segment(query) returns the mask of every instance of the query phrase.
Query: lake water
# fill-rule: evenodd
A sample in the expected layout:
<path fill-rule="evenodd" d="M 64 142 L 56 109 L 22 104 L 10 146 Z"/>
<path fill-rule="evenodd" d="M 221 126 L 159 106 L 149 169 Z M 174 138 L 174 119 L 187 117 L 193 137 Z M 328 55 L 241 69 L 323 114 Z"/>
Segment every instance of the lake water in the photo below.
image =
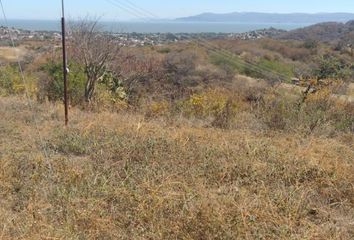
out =
<path fill-rule="evenodd" d="M 198 33 L 205 32 L 228 33 L 236 33 L 247 32 L 253 30 L 262 29 L 272 27 L 280 29 L 289 30 L 305 26 L 307 25 L 291 24 L 269 23 L 252 24 L 234 23 L 227 22 L 227 23 L 184 22 L 170 22 L 164 21 L 166 22 L 102 22 L 106 30 L 114 32 L 122 32 L 155 33 L 165 33 L 169 32 L 174 33 Z M 9 20 L 9 25 L 13 27 L 30 30 L 59 31 L 60 29 L 60 21 L 48 20 Z M 0 25 L 5 25 L 3 21 L 0 21 Z"/>

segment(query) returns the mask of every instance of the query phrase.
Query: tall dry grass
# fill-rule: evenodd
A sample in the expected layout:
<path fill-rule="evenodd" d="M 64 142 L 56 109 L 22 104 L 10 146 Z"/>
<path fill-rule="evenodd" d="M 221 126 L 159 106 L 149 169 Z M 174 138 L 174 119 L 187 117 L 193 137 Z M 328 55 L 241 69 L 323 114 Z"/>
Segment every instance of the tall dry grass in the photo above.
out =
<path fill-rule="evenodd" d="M 263 131 L 245 127 L 226 130 L 200 126 L 184 118 L 166 121 L 157 118 L 148 120 L 142 115 L 135 113 L 85 112 L 71 108 L 71 122 L 68 128 L 62 127 L 62 106 L 49 104 L 34 105 L 40 129 L 49 157 L 45 158 L 40 150 L 44 145 L 39 141 L 31 112 L 23 99 L 7 97 L 0 99 L 0 201 L 0 239 L 354 239 L 354 142 L 352 133 L 342 133 L 330 138 L 322 135 L 306 135 L 283 131 Z"/>

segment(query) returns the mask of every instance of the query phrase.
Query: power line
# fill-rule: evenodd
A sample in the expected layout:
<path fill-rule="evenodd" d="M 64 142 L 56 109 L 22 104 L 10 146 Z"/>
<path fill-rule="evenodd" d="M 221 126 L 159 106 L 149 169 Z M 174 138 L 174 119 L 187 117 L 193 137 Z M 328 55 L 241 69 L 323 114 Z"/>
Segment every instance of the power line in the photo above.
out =
<path fill-rule="evenodd" d="M 34 108 L 32 104 L 29 92 L 28 86 L 27 86 L 25 77 L 24 73 L 19 57 L 16 51 L 16 58 L 18 66 L 22 81 L 23 84 L 25 89 L 25 93 L 29 107 L 32 113 L 32 117 L 34 121 L 35 125 L 35 128 L 37 132 L 41 146 L 41 149 L 39 149 L 42 153 L 44 156 L 48 166 L 50 173 L 52 173 L 52 168 L 51 164 L 49 160 L 49 155 L 47 149 L 46 143 L 43 140 L 39 127 L 38 120 L 36 117 Z M 5 24 L 9 29 L 9 27 L 8 20 L 5 11 L 4 5 L 2 0 L 0 0 L 1 9 L 3 16 Z M 15 50 L 16 46 L 14 39 L 12 35 L 11 30 L 9 30 L 9 35 L 12 46 Z M 29 136 L 32 138 L 34 137 Z"/>
<path fill-rule="evenodd" d="M 249 66 L 252 65 L 252 67 L 266 71 L 273 73 L 273 74 L 281 76 L 281 77 L 286 79 L 289 77 L 275 71 L 272 69 L 260 66 L 247 61 L 243 60 L 239 58 L 233 53 L 231 53 L 222 48 L 211 43 L 210 42 L 200 38 L 198 38 L 199 41 L 204 43 L 204 45 L 207 45 L 216 51 L 220 51 L 227 55 L 235 61 L 236 59 L 240 61 L 245 62 L 243 63 Z M 140 10 L 150 17 L 158 19 L 159 17 L 153 13 L 150 12 L 136 5 L 136 4 L 129 0 L 125 0 L 125 2 L 127 2 L 132 6 Z M 119 0 L 111 0 L 116 2 Z M 188 35 L 187 38 L 190 38 Z"/>
<path fill-rule="evenodd" d="M 125 7 L 119 2 L 111 0 L 104 0 L 107 2 L 120 9 L 121 10 L 125 11 L 135 16 L 136 17 L 140 18 L 141 16 L 141 15 L 136 13 L 136 12 L 129 9 L 130 8 Z"/>
<path fill-rule="evenodd" d="M 144 17 L 142 18 L 148 21 L 152 21 L 153 20 L 150 16 L 150 13 L 146 13 L 145 10 L 142 9 L 138 7 L 134 7 L 137 5 L 133 5 L 133 3 L 126 1 L 124 1 L 110 0 L 126 8 L 131 10 L 140 15 L 140 17 Z"/>
<path fill-rule="evenodd" d="M 226 50 L 222 48 L 209 43 L 209 42 L 206 41 L 200 40 L 203 41 L 203 44 L 213 49 L 213 51 L 217 53 L 221 54 L 231 60 L 235 63 L 242 64 L 243 66 L 253 68 L 261 72 L 266 75 L 270 73 L 271 74 L 280 78 L 280 79 L 287 80 L 289 77 L 281 73 L 277 72 L 272 69 L 260 66 L 244 60 L 240 59 L 238 56 L 231 52 L 227 51 Z M 217 48 L 215 49 L 212 48 Z"/>
<path fill-rule="evenodd" d="M 208 50 L 216 53 L 222 55 L 238 65 L 242 65 L 245 67 L 251 68 L 253 72 L 256 72 L 264 76 L 271 74 L 278 77 L 279 79 L 284 80 L 288 80 L 289 78 L 288 76 L 284 75 L 281 73 L 277 72 L 273 69 L 262 66 L 257 65 L 253 63 L 248 62 L 239 58 L 239 57 L 232 53 L 214 44 L 210 43 L 210 42 L 200 38 L 196 39 L 191 40 L 198 41 L 203 44 L 200 45 Z M 136 5 L 129 0 L 125 0 L 125 1 L 130 2 L 132 6 L 136 6 L 135 9 L 138 8 L 142 10 L 140 11 L 145 11 L 144 17 L 148 16 L 150 20 L 154 19 L 151 17 L 158 18 L 155 14 L 151 13 Z M 138 11 L 134 10 L 134 8 L 130 8 L 129 12 L 133 11 L 134 16 L 141 17 L 142 17 Z M 119 8 L 121 7 L 117 6 L 117 4 L 121 4 L 122 3 L 117 0 L 109 0 L 116 2 L 115 6 Z M 190 36 L 186 35 L 182 35 L 182 36 L 188 39 L 192 39 L 191 38 Z"/>
<path fill-rule="evenodd" d="M 209 51 L 216 53 L 223 56 L 227 58 L 234 63 L 238 65 L 241 65 L 248 68 L 257 73 L 263 75 L 261 76 L 266 76 L 270 74 L 280 79 L 285 81 L 289 79 L 289 77 L 272 69 L 254 64 L 241 59 L 233 53 L 231 53 L 225 49 L 224 49 L 201 38 L 193 39 L 188 35 L 181 35 L 184 37 L 196 41 L 203 47 Z M 124 0 L 130 4 L 129 10 L 123 6 L 121 2 L 117 0 L 105 0 L 110 3 L 119 9 L 124 10 L 139 18 L 144 17 L 148 17 L 148 19 L 152 20 L 159 17 L 154 14 L 147 11 L 133 3 L 129 0 Z M 142 16 L 141 12 L 144 12 Z"/>
<path fill-rule="evenodd" d="M 126 2 L 133 7 L 134 7 L 141 10 L 143 12 L 153 17 L 154 18 L 158 19 L 159 17 L 153 13 L 151 13 L 151 12 L 136 5 L 136 4 L 129 0 L 125 0 L 125 2 Z"/>

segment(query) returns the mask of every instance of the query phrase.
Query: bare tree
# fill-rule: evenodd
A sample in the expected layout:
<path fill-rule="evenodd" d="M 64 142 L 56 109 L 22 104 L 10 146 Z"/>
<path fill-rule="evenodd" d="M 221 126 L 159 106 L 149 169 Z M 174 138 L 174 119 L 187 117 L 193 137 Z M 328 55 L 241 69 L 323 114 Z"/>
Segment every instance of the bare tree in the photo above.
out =
<path fill-rule="evenodd" d="M 75 60 L 84 66 L 85 73 L 87 78 L 85 86 L 85 101 L 90 102 L 95 92 L 97 82 L 104 76 L 109 67 L 118 55 L 121 48 L 112 35 L 106 32 L 102 31 L 102 27 L 99 25 L 97 20 L 92 20 L 86 19 L 71 24 L 70 29 L 71 50 Z"/>

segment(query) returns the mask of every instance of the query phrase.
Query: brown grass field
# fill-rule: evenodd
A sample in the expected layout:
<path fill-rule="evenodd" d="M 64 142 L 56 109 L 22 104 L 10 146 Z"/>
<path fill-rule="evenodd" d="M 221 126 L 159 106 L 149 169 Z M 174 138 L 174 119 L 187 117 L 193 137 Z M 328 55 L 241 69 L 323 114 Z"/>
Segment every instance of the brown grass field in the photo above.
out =
<path fill-rule="evenodd" d="M 0 60 L 4 61 L 5 62 L 15 62 L 19 59 L 21 60 L 28 54 L 28 50 L 24 47 L 19 47 L 15 48 L 11 47 L 7 47 L 1 46 L 0 49 Z"/>
<path fill-rule="evenodd" d="M 344 133 L 333 136 L 308 135 L 243 127 L 225 130 L 206 127 L 190 119 L 176 118 L 171 120 L 159 119 L 147 120 L 137 113 L 87 112 L 75 108 L 71 109 L 71 122 L 68 128 L 63 127 L 62 107 L 58 105 L 34 103 L 34 111 L 31 111 L 26 101 L 18 97 L 0 97 L 0 239 L 213 239 L 354 239 L 354 138 L 352 133 Z M 41 142 L 35 126 L 40 126 Z M 33 117 L 33 112 L 37 117 L 37 123 Z"/>

